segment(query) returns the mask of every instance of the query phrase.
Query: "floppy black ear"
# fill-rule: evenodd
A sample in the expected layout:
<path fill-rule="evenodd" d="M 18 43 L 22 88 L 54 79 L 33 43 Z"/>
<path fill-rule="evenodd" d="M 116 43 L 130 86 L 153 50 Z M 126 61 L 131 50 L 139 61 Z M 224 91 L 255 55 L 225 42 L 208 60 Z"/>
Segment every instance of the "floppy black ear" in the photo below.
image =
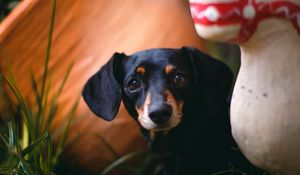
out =
<path fill-rule="evenodd" d="M 229 68 L 225 64 L 220 61 L 215 59 L 208 55 L 194 48 L 184 47 L 183 46 L 182 51 L 186 53 L 191 60 L 192 64 L 195 74 L 195 85 L 194 89 L 197 93 L 201 93 L 201 97 L 205 104 L 206 112 L 211 115 L 215 116 L 228 110 L 228 96 L 229 96 L 233 80 L 233 74 Z"/>
<path fill-rule="evenodd" d="M 122 90 L 120 85 L 116 79 L 114 71 L 121 70 L 117 68 L 121 65 L 121 59 L 127 55 L 124 54 L 115 53 L 105 65 L 95 74 L 88 80 L 84 87 L 82 94 L 85 101 L 91 110 L 98 116 L 106 120 L 110 121 L 114 119 L 119 109 L 121 101 L 122 95 Z"/>

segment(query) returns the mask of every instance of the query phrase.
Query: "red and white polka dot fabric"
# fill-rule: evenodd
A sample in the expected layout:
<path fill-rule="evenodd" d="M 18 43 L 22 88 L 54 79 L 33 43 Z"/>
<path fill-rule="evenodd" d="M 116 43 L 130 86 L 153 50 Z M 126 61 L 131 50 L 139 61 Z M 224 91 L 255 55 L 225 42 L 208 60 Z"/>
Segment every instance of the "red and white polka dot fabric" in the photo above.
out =
<path fill-rule="evenodd" d="M 201 29 L 206 28 L 204 29 L 219 27 L 227 27 L 231 26 L 232 32 L 235 32 L 235 34 L 229 38 L 225 38 L 226 41 L 239 43 L 243 43 L 249 39 L 255 31 L 256 28 L 259 22 L 265 19 L 272 18 L 285 18 L 291 22 L 297 31 L 300 36 L 300 1 L 292 0 L 222 0 L 213 0 L 215 1 L 207 0 L 190 0 L 190 7 L 192 15 L 195 25 L 197 31 L 200 36 L 202 36 Z"/>

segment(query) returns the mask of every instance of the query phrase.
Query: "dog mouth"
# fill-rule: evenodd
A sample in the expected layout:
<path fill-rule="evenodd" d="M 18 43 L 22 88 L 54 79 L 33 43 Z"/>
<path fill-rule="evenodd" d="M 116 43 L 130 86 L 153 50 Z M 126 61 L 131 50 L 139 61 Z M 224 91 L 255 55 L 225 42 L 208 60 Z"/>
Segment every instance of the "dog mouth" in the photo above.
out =
<path fill-rule="evenodd" d="M 151 94 L 148 94 L 145 101 L 143 106 L 140 108 L 136 108 L 136 109 L 138 113 L 138 120 L 140 125 L 144 128 L 151 131 L 165 131 L 170 130 L 175 127 L 181 122 L 183 114 L 182 112 L 183 106 L 183 101 L 176 101 L 173 95 L 168 91 L 167 90 L 166 96 L 166 100 L 164 101 L 155 101 L 154 104 L 151 100 Z"/>
<path fill-rule="evenodd" d="M 153 121 L 152 121 L 148 115 L 139 115 L 138 120 L 141 126 L 146 129 L 152 131 L 167 131 L 172 129 L 177 126 L 178 126 L 182 119 L 182 112 L 177 112 L 173 114 L 172 114 L 168 121 L 164 122 L 166 123 L 158 124 Z"/>

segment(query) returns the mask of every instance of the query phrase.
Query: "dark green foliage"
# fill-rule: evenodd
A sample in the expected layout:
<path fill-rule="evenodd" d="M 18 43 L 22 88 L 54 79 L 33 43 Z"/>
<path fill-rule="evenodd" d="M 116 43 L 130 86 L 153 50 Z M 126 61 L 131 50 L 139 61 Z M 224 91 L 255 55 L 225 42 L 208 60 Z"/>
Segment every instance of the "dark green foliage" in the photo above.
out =
<path fill-rule="evenodd" d="M 102 175 L 106 175 L 113 174 L 117 171 L 119 170 L 120 171 L 124 174 L 137 175 L 157 175 L 161 174 L 161 167 L 158 163 L 158 162 L 150 152 L 146 150 L 139 150 L 134 152 L 133 152 L 118 158 L 107 167 L 106 168 L 101 174 Z"/>
<path fill-rule="evenodd" d="M 32 105 L 29 100 L 23 97 L 15 78 L 9 63 L 6 64 L 7 70 L 6 75 L 0 74 L 0 114 L 1 118 L 0 129 L 0 174 L 27 175 L 40 175 L 44 174 L 46 175 L 55 174 L 54 170 L 58 163 L 65 144 L 66 135 L 71 123 L 71 118 L 74 116 L 79 100 L 74 104 L 65 118 L 69 120 L 63 127 L 63 131 L 59 134 L 61 137 L 56 139 L 58 144 L 54 147 L 53 141 L 54 139 L 50 131 L 50 127 L 57 113 L 58 105 L 59 107 L 58 99 L 64 87 L 73 65 L 70 65 L 67 70 L 63 80 L 57 92 L 51 97 L 49 95 L 49 89 L 52 87 L 48 77 L 48 63 L 50 58 L 51 44 L 55 13 L 56 1 L 53 0 L 53 5 L 48 42 L 48 46 L 46 52 L 44 67 L 44 72 L 41 87 L 39 87 L 33 73 L 31 71 L 31 81 L 33 94 L 35 95 L 35 100 Z"/>

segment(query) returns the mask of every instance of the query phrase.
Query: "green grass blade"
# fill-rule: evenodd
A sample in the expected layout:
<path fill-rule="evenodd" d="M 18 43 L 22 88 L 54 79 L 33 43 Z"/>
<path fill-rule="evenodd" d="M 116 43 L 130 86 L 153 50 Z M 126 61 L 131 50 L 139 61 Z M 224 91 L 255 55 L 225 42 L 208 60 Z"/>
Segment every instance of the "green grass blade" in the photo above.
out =
<path fill-rule="evenodd" d="M 22 135 L 22 150 L 26 148 L 29 144 L 30 139 L 29 136 L 30 132 L 29 131 L 28 124 L 27 126 L 25 122 L 22 122 L 22 132 L 23 130 Z M 26 160 L 26 157 L 25 158 Z"/>
<path fill-rule="evenodd" d="M 15 153 L 19 154 L 20 153 L 22 148 L 21 147 L 19 140 L 20 139 L 19 135 L 19 131 L 17 126 L 17 122 L 18 121 L 14 120 L 11 122 L 12 126 L 12 131 L 14 134 L 14 139 L 13 137 L 14 141 L 14 149 L 15 147 L 17 152 Z"/>
<path fill-rule="evenodd" d="M 52 42 L 52 38 L 54 27 L 54 21 L 56 13 L 56 0 L 53 0 L 52 3 L 52 13 L 50 23 L 50 28 L 48 34 L 48 41 L 46 53 L 44 65 L 44 70 L 42 82 L 41 95 L 42 100 L 44 96 L 44 94 L 46 82 L 48 71 L 48 67 L 49 61 L 51 50 Z"/>
<path fill-rule="evenodd" d="M 86 131 L 85 132 L 81 132 L 76 135 L 76 137 L 69 140 L 68 141 L 68 142 L 64 144 L 64 149 L 68 148 L 68 147 L 73 145 L 77 143 L 79 140 L 79 139 L 91 134 L 93 133 Z M 71 125 L 72 124 L 79 122 L 81 121 L 79 120 L 75 121 L 75 123 L 72 119 Z"/>
<path fill-rule="evenodd" d="M 242 171 L 238 170 L 228 169 L 230 170 L 225 170 L 210 174 L 213 175 L 226 175 L 235 174 L 246 175 L 246 173 Z"/>
<path fill-rule="evenodd" d="M 46 107 L 49 105 L 47 105 L 48 103 L 49 93 L 51 88 L 52 82 L 51 76 L 49 74 L 48 79 L 48 83 L 46 84 L 46 88 L 44 96 L 43 103 L 44 105 L 42 106 Z"/>
<path fill-rule="evenodd" d="M 64 128 L 62 135 L 62 137 L 61 137 L 57 146 L 57 147 L 53 160 L 55 165 L 55 162 L 56 164 L 58 158 L 62 152 L 63 151 L 63 147 L 64 147 L 67 136 L 68 131 L 71 125 L 72 120 L 74 115 L 75 115 L 77 107 L 78 107 L 79 103 L 79 99 L 77 99 L 74 104 L 73 104 L 71 109 L 69 113 L 68 114 L 67 118 L 68 120 L 66 126 Z"/>
<path fill-rule="evenodd" d="M 31 75 L 32 87 L 35 97 L 37 105 L 38 103 L 39 111 L 40 111 L 42 107 L 42 101 L 38 91 L 38 86 L 32 70 L 31 71 Z"/>
<path fill-rule="evenodd" d="M 111 144 L 108 143 L 101 135 L 97 134 L 96 133 L 97 138 L 103 142 L 108 150 L 113 154 L 116 159 L 122 158 L 121 157 L 114 149 L 111 145 Z"/>
<path fill-rule="evenodd" d="M 135 168 L 137 172 L 138 175 L 141 175 L 148 174 L 153 171 L 153 167 L 151 166 L 150 168 L 150 164 L 153 162 L 154 158 L 152 154 L 149 153 L 144 156 L 142 157 L 145 157 L 143 161 L 140 161 L 142 162 L 138 165 L 139 166 Z"/>
<path fill-rule="evenodd" d="M 52 123 L 57 111 L 58 107 L 58 105 L 55 99 L 54 98 L 51 102 L 49 112 L 47 118 L 47 120 L 45 124 L 45 131 L 48 131 Z"/>
<path fill-rule="evenodd" d="M 51 136 L 46 132 L 38 138 L 32 143 L 21 152 L 23 153 L 21 153 L 23 157 L 25 156 L 37 147 L 45 140 L 49 137 Z"/>
<path fill-rule="evenodd" d="M 9 88 L 17 99 L 20 104 L 24 104 L 24 98 L 23 100 L 22 96 L 19 91 L 15 86 L 13 81 L 15 80 L 12 79 L 8 80 L 5 76 L 4 78 L 4 82 L 8 85 Z"/>
<path fill-rule="evenodd" d="M 152 174 L 153 175 L 160 175 L 162 171 L 162 166 L 158 165 L 157 165 L 154 170 Z"/>
<path fill-rule="evenodd" d="M 21 111 L 19 112 L 22 117 L 21 116 L 22 122 L 24 127 L 23 128 L 25 132 L 23 133 L 24 139 L 27 139 L 27 144 L 31 142 L 32 140 L 36 139 L 37 136 L 35 132 L 35 120 L 34 115 L 30 109 L 27 109 L 27 113 L 24 112 L 24 110 L 20 109 Z M 28 106 L 27 104 L 26 106 Z"/>
<path fill-rule="evenodd" d="M 9 136 L 8 145 L 9 149 L 12 149 L 14 146 L 14 134 L 13 129 L 12 122 L 9 122 L 8 124 Z"/>
<path fill-rule="evenodd" d="M 68 66 L 66 74 L 65 73 L 64 78 L 62 82 L 56 95 L 58 97 L 59 97 L 65 85 L 67 80 L 69 77 L 71 71 L 73 67 L 74 63 L 73 62 Z"/>
<path fill-rule="evenodd" d="M 0 174 L 9 174 L 11 172 L 11 168 L 5 165 L 0 165 Z"/>
<path fill-rule="evenodd" d="M 51 136 L 48 137 L 47 153 L 47 175 L 50 175 L 52 169 L 52 165 L 53 151 L 53 146 Z"/>
<path fill-rule="evenodd" d="M 67 138 L 67 134 L 71 125 L 72 121 L 72 117 L 69 117 L 68 121 L 65 127 L 64 126 L 64 130 L 61 138 L 60 139 L 58 144 L 56 148 L 56 151 L 53 158 L 53 164 L 56 164 L 58 161 L 58 157 L 60 156 L 64 149 L 65 143 Z"/>
<path fill-rule="evenodd" d="M 48 131 L 48 129 L 45 129 L 45 120 L 49 117 L 46 117 L 46 112 L 50 109 L 47 109 L 52 107 L 51 106 L 50 104 L 50 107 L 49 107 L 48 102 L 49 102 L 48 97 L 49 99 L 49 94 L 51 87 L 52 83 L 51 85 L 51 76 L 48 76 L 48 83 L 46 84 L 46 88 L 43 101 L 42 103 L 43 103 L 42 107 L 43 105 L 42 115 L 41 113 L 42 117 L 40 117 L 39 123 L 41 127 L 41 131 Z"/>
<path fill-rule="evenodd" d="M 6 76 L 5 74 L 3 78 L 6 78 L 4 77 L 8 76 L 8 78 L 14 82 L 16 86 L 16 83 L 15 76 L 14 76 L 12 68 L 9 60 L 8 59 L 4 60 L 7 61 L 5 63 L 7 70 Z"/>
<path fill-rule="evenodd" d="M 21 170 L 25 175 L 32 175 L 33 174 L 30 169 L 29 165 L 27 165 L 27 163 L 25 161 L 21 159 L 19 163 Z"/>
<path fill-rule="evenodd" d="M 38 121 L 36 122 L 35 133 L 37 136 L 40 133 L 41 129 L 40 130 L 41 125 L 41 121 L 40 123 L 42 116 L 42 111 L 43 109 L 41 96 L 39 94 L 38 90 L 38 86 L 32 70 L 31 71 L 31 79 L 32 87 L 34 94 L 37 106 L 38 106 L 37 119 Z"/>
<path fill-rule="evenodd" d="M 60 95 L 62 91 L 69 76 L 73 66 L 73 62 L 67 69 L 67 71 L 61 84 L 59 88 L 57 93 L 55 94 L 50 103 L 50 108 L 45 127 L 46 132 L 48 129 L 49 131 L 49 127 L 50 127 L 54 117 L 57 111 L 58 103 L 58 98 Z M 72 111 L 77 108 L 78 104 L 75 104 L 75 106 L 73 105 L 71 110 L 69 113 L 71 112 L 73 115 L 74 111 L 73 113 Z M 78 100 L 75 101 L 79 101 L 79 98 Z"/>
<path fill-rule="evenodd" d="M 9 142 L 7 138 L 5 137 L 6 136 L 1 133 L 0 134 L 0 137 L 3 141 L 6 147 L 10 146 L 9 145 Z"/>
<path fill-rule="evenodd" d="M 62 138 L 60 140 L 55 153 L 53 161 L 57 163 L 57 159 L 61 153 L 63 149 L 64 144 L 66 139 L 67 132 L 70 126 L 71 122 L 71 120 L 75 114 L 77 108 L 79 103 L 79 97 L 72 106 L 70 112 L 69 110 L 67 117 L 65 118 L 68 118 L 68 121 L 64 129 Z M 53 106 L 53 103 L 56 103 L 57 99 L 60 95 L 65 85 L 68 78 L 73 67 L 74 63 L 72 63 L 69 67 L 68 65 L 67 71 L 61 84 L 54 98 L 53 100 L 52 98 L 52 105 L 50 106 Z M 46 129 L 50 129 L 49 128 L 52 122 L 53 115 L 49 115 L 52 113 L 49 113 L 48 120 L 46 124 Z M 53 111 L 53 108 L 49 108 L 52 109 Z"/>
<path fill-rule="evenodd" d="M 42 174 L 47 174 L 47 170 L 46 159 L 44 155 L 45 154 L 41 154 L 39 158 L 39 169 L 41 170 L 38 170 L 44 173 Z"/>
<path fill-rule="evenodd" d="M 13 71 L 10 64 L 7 59 L 6 65 L 8 72 L 7 70 L 8 78 L 7 78 L 4 76 L 2 77 L 4 81 L 9 87 L 13 92 L 19 102 L 23 104 L 24 103 L 24 99 L 23 99 L 21 94 L 17 87 L 19 87 L 16 81 L 16 79 L 14 75 Z"/>
<path fill-rule="evenodd" d="M 34 123 L 32 115 L 30 109 L 26 103 L 25 102 L 19 90 L 17 84 L 16 86 L 16 81 L 12 72 L 12 70 L 8 70 L 9 74 L 11 74 L 10 79 L 8 79 L 5 77 L 4 76 L 4 81 L 8 86 L 9 88 L 17 99 L 18 102 L 20 106 L 20 108 L 23 114 L 24 117 L 25 115 L 25 122 L 27 122 L 29 128 L 34 128 L 33 122 Z"/>
<path fill-rule="evenodd" d="M 105 168 L 101 174 L 102 175 L 108 175 L 108 173 L 112 171 L 114 169 L 126 163 L 131 159 L 145 152 L 145 150 L 139 150 L 128 154 L 124 156 L 123 156 L 115 161 L 107 167 Z"/>
<path fill-rule="evenodd" d="M 50 27 L 48 34 L 47 46 L 45 55 L 42 79 L 40 87 L 32 70 L 31 71 L 31 84 L 35 100 L 33 104 L 37 107 L 33 107 L 29 100 L 22 95 L 12 70 L 9 64 L 7 64 L 8 70 L 4 77 L 0 72 L 0 89 L 1 103 L 2 101 L 2 89 L 5 85 L 14 97 L 13 102 L 17 101 L 17 104 L 12 103 L 13 107 L 18 106 L 18 113 L 17 117 L 22 117 L 21 120 L 22 124 L 18 124 L 10 123 L 5 132 L 4 133 L 1 128 L 0 138 L 1 144 L 7 147 L 10 147 L 7 158 L 5 162 L 9 164 L 9 173 L 12 174 L 28 175 L 35 174 L 48 174 L 46 175 L 54 174 L 52 171 L 56 165 L 53 163 L 54 149 L 52 141 L 52 138 L 48 132 L 42 132 L 46 124 L 48 130 L 57 112 L 58 104 L 58 98 L 61 94 L 69 76 L 73 66 L 73 62 L 67 69 L 66 74 L 61 83 L 53 101 L 48 100 L 51 83 L 49 79 L 50 75 L 48 67 L 51 53 L 52 42 L 52 38 L 54 27 L 54 22 L 56 7 L 56 0 L 52 0 L 53 3 Z M 59 153 L 61 153 L 62 148 L 65 143 L 67 132 L 71 124 L 71 120 L 78 106 L 78 102 L 71 108 L 71 109 L 68 115 L 69 120 L 64 129 L 64 132 L 61 140 L 59 141 L 61 146 Z M 28 132 L 28 137 L 23 135 L 21 130 L 17 130 L 22 127 Z M 15 122 L 21 122 L 16 117 L 10 116 Z M 7 167 L 1 165 L 2 170 L 8 170 Z M 27 144 L 22 141 L 25 139 Z M 60 154 L 57 155 L 57 160 Z M 26 156 L 29 158 L 25 160 Z M 5 104 L 7 102 L 3 100 Z M 4 150 L 8 150 L 5 147 Z M 52 103 L 48 105 L 51 101 Z M 41 135 L 40 133 L 45 133 Z"/>

